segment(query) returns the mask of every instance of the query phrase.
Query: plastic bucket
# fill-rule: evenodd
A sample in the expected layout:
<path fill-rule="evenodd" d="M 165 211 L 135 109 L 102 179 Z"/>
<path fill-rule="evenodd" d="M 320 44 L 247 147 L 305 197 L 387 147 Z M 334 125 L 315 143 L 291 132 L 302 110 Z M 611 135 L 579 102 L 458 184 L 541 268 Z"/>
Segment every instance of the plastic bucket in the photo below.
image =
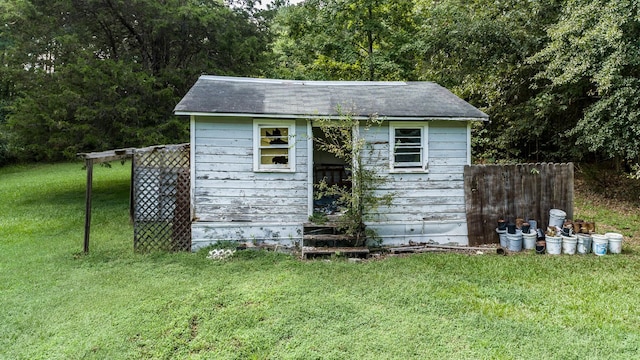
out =
<path fill-rule="evenodd" d="M 501 230 L 498 228 L 496 228 L 496 232 L 497 232 L 499 236 L 500 246 L 504 248 L 508 248 L 507 231 L 505 230 Z"/>
<path fill-rule="evenodd" d="M 544 240 L 537 240 L 536 243 L 536 253 L 539 254 L 544 254 L 546 249 L 546 241 Z"/>
<path fill-rule="evenodd" d="M 530 219 L 527 221 L 530 225 L 530 228 L 535 232 L 536 228 L 537 230 L 537 225 L 538 225 L 536 220 Z"/>
<path fill-rule="evenodd" d="M 569 255 L 574 255 L 576 254 L 577 242 L 578 241 L 577 236 L 562 236 L 562 253 Z"/>
<path fill-rule="evenodd" d="M 523 248 L 527 250 L 531 250 L 535 249 L 536 246 L 537 234 L 535 231 L 532 231 L 528 233 L 523 233 Z"/>
<path fill-rule="evenodd" d="M 608 248 L 610 253 L 613 254 L 620 254 L 622 251 L 623 235 L 618 233 L 606 233 L 605 236 L 607 237 L 608 241 Z"/>
<path fill-rule="evenodd" d="M 498 226 L 497 230 L 506 230 L 507 226 L 507 222 L 506 221 L 501 219 L 502 220 L 498 220 Z"/>
<path fill-rule="evenodd" d="M 606 255 L 607 251 L 608 243 L 608 239 L 605 235 L 593 234 L 592 237 L 592 245 L 593 253 L 596 255 L 601 256 Z"/>
<path fill-rule="evenodd" d="M 566 212 L 563 211 L 559 209 L 551 209 L 549 212 L 549 221 L 548 226 L 555 226 L 559 228 L 563 227 L 566 216 Z"/>
<path fill-rule="evenodd" d="M 562 238 L 558 236 L 547 236 L 546 239 L 546 248 L 547 254 L 554 255 L 560 255 L 562 252 Z"/>
<path fill-rule="evenodd" d="M 592 240 L 590 235 L 581 234 L 577 234 L 577 253 L 580 254 L 587 254 L 591 252 L 591 244 Z"/>
<path fill-rule="evenodd" d="M 522 246 L 523 238 L 522 233 L 517 233 L 519 234 L 507 234 L 508 244 L 508 250 L 512 252 L 519 252 L 522 250 Z"/>

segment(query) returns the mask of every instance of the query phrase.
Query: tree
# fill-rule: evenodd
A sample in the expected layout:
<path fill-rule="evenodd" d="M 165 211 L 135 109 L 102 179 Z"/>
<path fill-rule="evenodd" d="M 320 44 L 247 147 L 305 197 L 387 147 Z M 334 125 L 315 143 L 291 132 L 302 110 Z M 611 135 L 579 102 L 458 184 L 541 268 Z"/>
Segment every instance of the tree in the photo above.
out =
<path fill-rule="evenodd" d="M 489 159 L 519 158 L 528 159 L 553 152 L 562 144 L 553 135 L 555 124 L 545 117 L 538 117 L 537 103 L 530 101 L 542 90 L 531 87 L 536 81 L 532 78 L 544 65 L 527 62 L 528 58 L 544 47 L 548 39 L 546 27 L 556 22 L 562 5 L 558 0 L 526 1 L 449 0 L 445 1 L 425 0 L 406 1 L 364 0 L 309 0 L 303 4 L 283 9 L 273 26 L 278 35 L 273 46 L 277 58 L 272 75 L 284 77 L 321 79 L 364 80 L 420 80 L 437 82 L 491 115 L 492 122 L 489 127 L 476 127 L 474 153 Z"/>
<path fill-rule="evenodd" d="M 12 112 L 7 123 L 12 139 L 12 145 L 17 149 L 21 159 L 46 160 L 56 160 L 75 157 L 76 152 L 162 143 L 188 138 L 188 129 L 176 121 L 166 121 L 171 112 L 175 97 L 173 89 L 139 69 L 136 64 L 110 60 L 90 59 L 61 67 L 53 73 L 36 83 L 38 90 L 15 100 L 11 107 Z"/>
<path fill-rule="evenodd" d="M 222 0 L 189 1 L 181 0 L 170 0 L 161 2 L 145 0 L 120 1 L 115 0 L 73 0 L 74 14 L 74 22 L 87 29 L 95 38 L 94 42 L 95 50 L 102 57 L 139 63 L 145 71 L 157 76 L 168 70 L 181 69 L 197 74 L 204 72 L 213 72 L 221 74 L 248 73 L 254 71 L 266 43 L 266 33 L 262 32 L 244 9 L 227 7 Z"/>
<path fill-rule="evenodd" d="M 418 2 L 416 12 L 421 13 L 421 27 L 413 42 L 419 57 L 417 73 L 420 80 L 434 81 L 444 86 L 490 115 L 491 123 L 485 127 L 479 126 L 474 128 L 474 153 L 484 161 L 504 159 L 535 159 L 540 155 L 545 158 L 556 149 L 554 125 L 537 116 L 536 104 L 529 101 L 541 90 L 532 89 L 534 75 L 541 69 L 542 65 L 529 63 L 527 59 L 545 46 L 548 39 L 545 28 L 557 20 L 560 10 L 560 3 L 554 0 L 532 1 L 490 1 L 478 0 L 471 2 L 458 0 L 440 1 L 425 0 Z"/>
<path fill-rule="evenodd" d="M 348 80 L 394 80 L 411 78 L 413 56 L 407 46 L 415 29 L 412 1 L 406 0 L 395 1 L 383 0 L 308 0 L 300 4 L 283 8 L 275 20 L 274 28 L 278 36 L 273 46 L 276 58 L 275 70 L 271 75 L 292 78 Z"/>
<path fill-rule="evenodd" d="M 620 0 L 611 1 L 591 0 L 573 0 L 568 2 L 560 21 L 548 30 L 551 40 L 547 46 L 532 58 L 530 62 L 544 64 L 544 69 L 536 76 L 546 88 L 539 97 L 543 103 L 542 111 L 553 114 L 575 126 L 564 132 L 565 136 L 574 137 L 581 154 L 591 152 L 609 158 L 616 158 L 629 161 L 640 161 L 640 48 L 637 43 L 640 36 L 640 4 L 634 1 Z"/>
<path fill-rule="evenodd" d="M 0 49 L 3 62 L 1 83 L 12 92 L 0 109 L 7 116 L 0 122 L 9 150 L 23 160 L 54 160 L 75 156 L 75 152 L 102 150 L 110 147 L 151 145 L 160 142 L 183 142 L 188 140 L 188 122 L 176 120 L 171 110 L 200 74 L 259 75 L 265 65 L 263 54 L 270 34 L 264 22 L 270 17 L 247 7 L 232 7 L 220 0 L 170 0 L 161 2 L 146 0 L 64 0 L 60 1 L 20 0 L 14 2 L 0 2 L 1 9 L 12 10 L 2 15 L 4 26 L 0 31 Z"/>
<path fill-rule="evenodd" d="M 22 22 L 29 7 L 28 1 L 8 1 L 2 0 L 0 3 L 0 166 L 13 160 L 14 156 L 6 129 L 6 124 L 8 113 L 8 108 L 17 95 L 18 90 L 20 85 L 28 82 L 25 76 L 26 72 L 10 65 L 15 63 L 15 59 L 19 53 L 12 51 L 15 45 L 21 40 L 13 30 L 18 24 Z"/>

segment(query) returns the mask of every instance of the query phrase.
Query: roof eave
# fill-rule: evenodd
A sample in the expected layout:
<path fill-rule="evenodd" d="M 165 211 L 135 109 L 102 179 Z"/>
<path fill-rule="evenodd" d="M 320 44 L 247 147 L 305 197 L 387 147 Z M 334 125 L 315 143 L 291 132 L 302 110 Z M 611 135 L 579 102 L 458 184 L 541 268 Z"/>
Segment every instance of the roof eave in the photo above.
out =
<path fill-rule="evenodd" d="M 340 119 L 345 115 L 333 114 L 326 115 L 314 114 L 273 114 L 251 113 L 221 113 L 199 112 L 179 110 L 174 112 L 175 115 L 184 116 L 229 117 L 262 118 L 294 119 Z M 436 120 L 449 121 L 489 121 L 489 117 L 456 117 L 434 116 L 394 116 L 378 115 L 379 118 L 392 121 L 424 121 L 428 120 L 432 121 Z M 351 117 L 358 120 L 366 120 L 371 118 L 371 116 L 357 115 Z"/>

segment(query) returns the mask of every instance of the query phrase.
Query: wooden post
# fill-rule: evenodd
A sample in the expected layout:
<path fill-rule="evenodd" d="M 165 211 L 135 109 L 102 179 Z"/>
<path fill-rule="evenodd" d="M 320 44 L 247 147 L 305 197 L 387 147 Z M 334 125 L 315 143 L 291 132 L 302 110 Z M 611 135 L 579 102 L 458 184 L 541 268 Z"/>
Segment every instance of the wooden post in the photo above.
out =
<path fill-rule="evenodd" d="M 93 159 L 86 159 L 87 176 L 86 197 L 85 224 L 84 247 L 84 252 L 86 255 L 89 251 L 90 228 L 91 220 L 91 214 L 92 188 L 93 166 Z"/>
<path fill-rule="evenodd" d="M 131 160 L 130 184 L 129 208 L 130 222 L 133 223 L 134 221 L 134 181 L 135 159 L 135 155 L 132 155 Z"/>

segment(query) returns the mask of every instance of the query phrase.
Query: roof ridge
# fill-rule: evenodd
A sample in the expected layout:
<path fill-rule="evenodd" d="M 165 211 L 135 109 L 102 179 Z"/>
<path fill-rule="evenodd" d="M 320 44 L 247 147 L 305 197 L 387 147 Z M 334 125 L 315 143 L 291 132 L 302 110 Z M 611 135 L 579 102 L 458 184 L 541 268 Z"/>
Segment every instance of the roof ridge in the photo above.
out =
<path fill-rule="evenodd" d="M 366 85 L 379 86 L 400 86 L 409 85 L 409 83 L 404 81 L 351 81 L 329 80 L 303 80 L 283 79 L 261 78 L 238 77 L 210 75 L 201 75 L 199 79 L 208 80 L 235 82 L 241 82 L 273 84 L 281 84 L 304 85 L 316 86 L 320 85 L 335 86 L 362 86 Z"/>

